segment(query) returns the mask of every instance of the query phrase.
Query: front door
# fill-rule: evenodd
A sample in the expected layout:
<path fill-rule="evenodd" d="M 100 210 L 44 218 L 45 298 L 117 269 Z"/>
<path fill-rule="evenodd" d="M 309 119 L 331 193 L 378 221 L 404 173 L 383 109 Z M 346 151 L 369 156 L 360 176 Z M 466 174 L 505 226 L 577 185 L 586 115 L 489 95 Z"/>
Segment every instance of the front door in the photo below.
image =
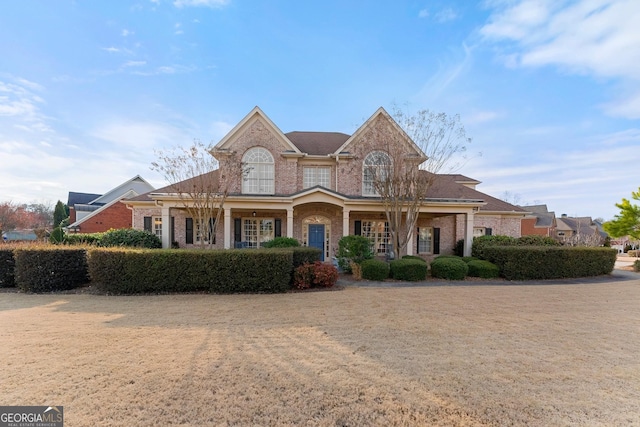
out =
<path fill-rule="evenodd" d="M 321 249 L 321 261 L 324 261 L 325 249 L 324 251 L 325 241 L 325 236 L 324 238 L 325 230 L 325 225 L 321 224 L 308 224 L 308 231 L 309 236 L 308 247 L 315 247 Z"/>

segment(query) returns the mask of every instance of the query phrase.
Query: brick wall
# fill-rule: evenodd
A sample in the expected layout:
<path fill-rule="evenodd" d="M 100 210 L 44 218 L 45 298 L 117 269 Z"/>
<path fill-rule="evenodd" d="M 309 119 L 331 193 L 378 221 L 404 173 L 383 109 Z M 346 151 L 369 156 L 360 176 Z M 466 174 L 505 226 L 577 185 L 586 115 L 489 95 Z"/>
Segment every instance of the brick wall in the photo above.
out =
<path fill-rule="evenodd" d="M 110 229 L 131 228 L 132 226 L 132 211 L 127 208 L 125 204 L 117 202 L 112 205 L 104 209 L 100 212 L 80 224 L 78 232 L 85 233 L 103 232 Z"/>

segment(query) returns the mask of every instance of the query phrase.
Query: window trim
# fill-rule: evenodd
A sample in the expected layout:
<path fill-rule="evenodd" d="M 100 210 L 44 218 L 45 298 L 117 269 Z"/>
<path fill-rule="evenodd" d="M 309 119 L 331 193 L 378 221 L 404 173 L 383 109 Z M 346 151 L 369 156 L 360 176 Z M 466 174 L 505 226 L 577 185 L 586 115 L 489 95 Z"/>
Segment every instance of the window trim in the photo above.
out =
<path fill-rule="evenodd" d="M 374 168 L 377 170 L 387 167 L 392 167 L 392 160 L 388 153 L 379 150 L 377 151 L 373 151 L 368 154 L 363 161 L 362 168 L 362 195 L 371 197 L 380 196 L 374 185 Z M 380 161 L 382 158 L 386 158 L 387 163 Z"/>
<path fill-rule="evenodd" d="M 303 166 L 303 189 L 311 188 L 315 186 L 321 186 L 325 188 L 330 188 L 331 180 L 331 166 L 326 166 L 314 165 L 312 166 Z M 326 172 L 326 184 L 320 182 L 319 175 L 320 171 Z M 311 172 L 309 171 L 313 171 L 313 176 L 310 183 L 307 182 L 307 172 Z"/>
<path fill-rule="evenodd" d="M 243 156 L 242 161 L 245 166 L 246 173 L 243 177 L 242 186 L 242 194 L 275 194 L 275 165 L 274 158 L 270 151 L 263 147 L 253 147 L 246 152 Z"/>

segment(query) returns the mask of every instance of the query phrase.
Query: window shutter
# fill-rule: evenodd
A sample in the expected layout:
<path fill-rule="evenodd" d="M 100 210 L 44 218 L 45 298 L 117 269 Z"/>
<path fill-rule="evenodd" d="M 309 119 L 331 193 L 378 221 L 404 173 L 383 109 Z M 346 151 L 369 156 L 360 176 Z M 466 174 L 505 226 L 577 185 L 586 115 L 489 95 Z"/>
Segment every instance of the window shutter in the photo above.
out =
<path fill-rule="evenodd" d="M 361 231 L 362 225 L 362 221 L 360 220 L 356 220 L 358 221 L 354 221 L 354 234 L 357 235 L 362 235 L 362 229 Z"/>
<path fill-rule="evenodd" d="M 152 217 L 146 216 L 144 218 L 144 230 L 147 231 L 152 232 Z"/>
<path fill-rule="evenodd" d="M 214 232 L 215 220 L 214 218 L 210 218 L 209 221 L 209 236 L 211 244 L 215 244 L 216 242 L 216 233 Z"/>
<path fill-rule="evenodd" d="M 440 228 L 433 228 L 433 253 L 435 254 L 439 254 L 440 252 Z"/>
<path fill-rule="evenodd" d="M 275 237 L 281 237 L 282 235 L 281 227 L 282 225 L 282 221 L 280 218 L 276 218 L 275 221 Z"/>
<path fill-rule="evenodd" d="M 186 226 L 186 243 L 189 244 L 193 244 L 193 218 L 186 218 L 185 222 Z"/>
<path fill-rule="evenodd" d="M 420 245 L 420 229 L 421 228 L 417 227 L 416 240 L 416 254 L 418 254 L 420 253 L 419 249 Z"/>
<path fill-rule="evenodd" d="M 492 235 L 492 228 L 485 228 L 485 235 Z"/>
<path fill-rule="evenodd" d="M 242 238 L 242 234 L 241 225 L 242 225 L 241 218 L 235 218 L 234 221 L 234 241 L 237 243 L 241 242 Z"/>
<path fill-rule="evenodd" d="M 175 241 L 175 217 L 172 216 L 170 219 L 170 241 L 171 243 Z"/>

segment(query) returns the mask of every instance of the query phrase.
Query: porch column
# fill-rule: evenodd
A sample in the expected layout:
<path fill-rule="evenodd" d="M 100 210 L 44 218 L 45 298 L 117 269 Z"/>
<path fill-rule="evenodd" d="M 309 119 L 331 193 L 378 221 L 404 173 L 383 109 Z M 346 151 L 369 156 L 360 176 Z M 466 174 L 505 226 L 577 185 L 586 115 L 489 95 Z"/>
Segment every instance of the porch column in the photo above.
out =
<path fill-rule="evenodd" d="M 224 249 L 230 249 L 231 247 L 232 236 L 231 235 L 231 209 L 225 207 L 224 210 Z"/>
<path fill-rule="evenodd" d="M 343 236 L 348 236 L 349 234 L 349 228 L 350 210 L 345 208 L 343 208 Z"/>
<path fill-rule="evenodd" d="M 293 212 L 293 208 L 287 208 L 287 226 L 286 237 L 288 237 L 293 238 L 294 224 Z"/>
<path fill-rule="evenodd" d="M 472 212 L 465 214 L 466 219 L 465 224 L 464 250 L 463 253 L 464 256 L 471 256 L 473 238 L 474 218 L 474 214 L 475 213 Z"/>
<path fill-rule="evenodd" d="M 406 251 L 407 249 L 407 255 L 413 255 L 414 242 L 415 230 L 415 226 L 408 235 L 407 246 Z"/>
<path fill-rule="evenodd" d="M 171 229 L 171 221 L 170 208 L 163 205 L 161 209 L 161 219 L 162 225 L 161 223 L 162 231 L 162 248 L 167 249 L 171 248 L 171 235 L 170 237 Z"/>

